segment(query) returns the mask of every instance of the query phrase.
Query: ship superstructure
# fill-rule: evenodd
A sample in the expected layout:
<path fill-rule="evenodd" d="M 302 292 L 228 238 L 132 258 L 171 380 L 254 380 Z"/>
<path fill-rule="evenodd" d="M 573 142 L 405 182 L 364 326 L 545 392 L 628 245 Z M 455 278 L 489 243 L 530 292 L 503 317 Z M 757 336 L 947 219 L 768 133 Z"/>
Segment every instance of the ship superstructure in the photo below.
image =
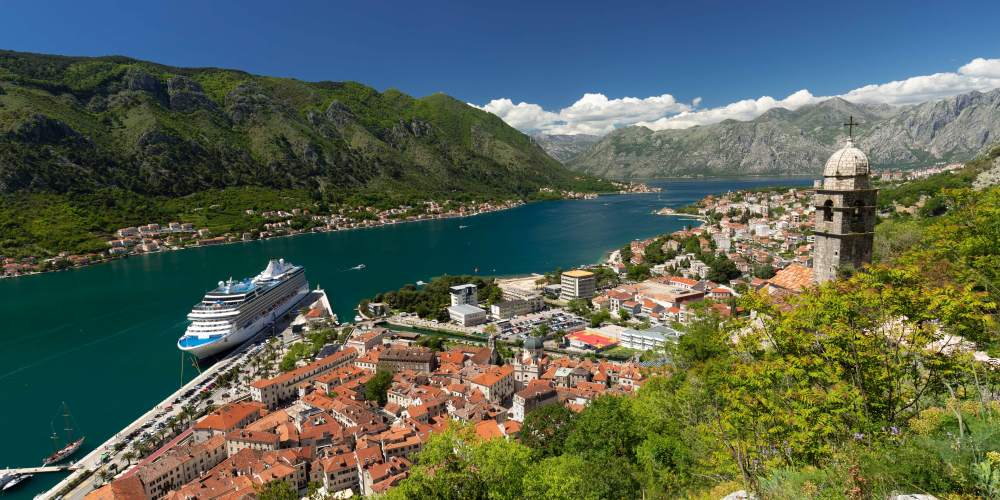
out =
<path fill-rule="evenodd" d="M 309 291 L 303 268 L 279 259 L 270 261 L 264 271 L 254 277 L 238 281 L 231 279 L 219 282 L 217 287 L 206 294 L 200 303 L 196 304 L 187 317 L 192 322 L 177 343 L 181 350 L 190 352 L 200 359 L 237 347 L 271 324 L 301 300 Z"/>

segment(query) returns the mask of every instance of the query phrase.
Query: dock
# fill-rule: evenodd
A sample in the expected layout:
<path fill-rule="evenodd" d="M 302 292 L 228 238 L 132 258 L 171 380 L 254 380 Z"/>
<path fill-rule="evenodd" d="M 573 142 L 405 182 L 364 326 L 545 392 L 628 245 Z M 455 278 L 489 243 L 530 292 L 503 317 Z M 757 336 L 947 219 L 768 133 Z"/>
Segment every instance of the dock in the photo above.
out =
<path fill-rule="evenodd" d="M 3 469 L 3 471 L 18 474 L 34 474 L 54 472 L 62 472 L 74 469 L 74 465 L 57 465 L 53 466 L 41 466 L 35 467 L 13 468 Z"/>

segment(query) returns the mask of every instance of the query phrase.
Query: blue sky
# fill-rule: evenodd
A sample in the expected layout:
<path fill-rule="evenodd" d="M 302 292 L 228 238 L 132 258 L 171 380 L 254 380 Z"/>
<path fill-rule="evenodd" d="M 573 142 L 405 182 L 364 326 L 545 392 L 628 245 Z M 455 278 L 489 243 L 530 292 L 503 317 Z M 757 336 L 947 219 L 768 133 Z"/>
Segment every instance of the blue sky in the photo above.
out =
<path fill-rule="evenodd" d="M 668 95 L 687 104 L 700 97 L 697 109 L 709 109 L 770 95 L 779 100 L 804 88 L 814 96 L 840 95 L 858 87 L 942 72 L 952 72 L 976 58 L 1000 56 L 1000 39 L 989 23 L 1000 17 L 1000 2 L 770 2 L 766 1 L 612 2 L 443 2 L 435 1 L 267 2 L 249 1 L 91 2 L 6 0 L 0 4 L 0 49 L 76 55 L 120 54 L 174 65 L 232 67 L 256 73 L 313 80 L 355 80 L 383 89 L 394 87 L 418 96 L 441 91 L 479 106 L 503 98 L 557 113 L 590 92 L 611 99 Z"/>

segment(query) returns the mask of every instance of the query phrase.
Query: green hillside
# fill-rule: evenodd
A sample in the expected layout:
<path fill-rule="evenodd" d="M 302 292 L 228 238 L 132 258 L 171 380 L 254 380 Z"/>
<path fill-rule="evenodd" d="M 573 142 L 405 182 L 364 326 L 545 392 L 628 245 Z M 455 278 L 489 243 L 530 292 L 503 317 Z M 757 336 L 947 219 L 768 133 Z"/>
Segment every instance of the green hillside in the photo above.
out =
<path fill-rule="evenodd" d="M 994 149 L 970 163 L 965 171 L 938 175 L 888 192 L 889 199 L 906 200 L 917 192 L 942 200 L 940 211 L 894 216 L 877 227 L 877 240 L 891 240 L 893 252 L 883 252 L 877 264 L 846 277 L 777 301 L 765 292 L 750 291 L 737 300 L 756 316 L 725 319 L 712 315 L 694 321 L 677 343 L 666 346 L 668 367 L 653 370 L 635 395 L 598 397 L 577 414 L 557 403 L 530 410 L 516 439 L 479 439 L 472 425 L 452 424 L 445 432 L 434 433 L 416 456 L 408 477 L 385 495 L 390 499 L 447 498 L 604 499 L 848 499 L 927 498 L 970 499 L 1000 498 L 1000 365 L 981 356 L 1000 357 L 1000 332 L 997 321 L 1000 279 L 1000 185 L 972 186 L 1000 169 L 1000 150 Z M 941 348 L 943 335 L 958 335 L 982 350 L 977 361 L 970 352 Z M 740 490 L 753 495 L 728 496 Z"/>
<path fill-rule="evenodd" d="M 506 125 L 502 120 L 441 93 L 417 99 L 395 90 L 380 92 L 356 82 L 310 82 L 254 75 L 239 71 L 210 68 L 177 68 L 117 56 L 92 58 L 69 57 L 0 51 L 0 211 L 41 204 L 64 203 L 89 213 L 89 196 L 113 197 L 112 210 L 139 205 L 163 205 L 163 200 L 241 186 L 291 191 L 321 203 L 400 203 L 420 199 L 499 199 L 536 197 L 540 187 L 582 190 L 611 190 L 611 184 L 582 174 L 569 172 L 525 135 Z M 35 218 L 32 225 L 67 224 L 66 231 L 91 234 L 113 229 L 93 220 L 75 221 L 62 209 L 59 219 Z M 24 237 L 23 225 L 12 228 L 9 220 L 0 229 L 0 238 Z M 144 222 L 139 213 L 110 214 L 119 221 Z"/>

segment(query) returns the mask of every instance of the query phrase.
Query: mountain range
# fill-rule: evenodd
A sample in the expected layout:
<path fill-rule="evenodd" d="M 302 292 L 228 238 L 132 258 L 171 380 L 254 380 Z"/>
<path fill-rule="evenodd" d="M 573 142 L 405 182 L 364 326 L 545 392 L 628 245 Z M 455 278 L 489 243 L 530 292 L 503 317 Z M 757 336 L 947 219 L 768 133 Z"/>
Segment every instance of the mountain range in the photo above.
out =
<path fill-rule="evenodd" d="M 117 56 L 87 58 L 0 51 L 0 193 L 44 192 L 49 193 L 86 192 L 108 188 L 154 196 L 182 196 L 209 189 L 243 186 L 308 190 L 321 196 L 337 191 L 424 197 L 466 196 L 525 197 L 544 187 L 611 189 L 610 184 L 571 172 L 546 154 L 533 140 L 504 123 L 501 119 L 441 93 L 417 99 L 396 90 L 379 91 L 355 82 L 311 82 L 254 75 L 236 70 L 209 68 L 178 68 Z"/>
<path fill-rule="evenodd" d="M 838 97 L 795 109 L 775 108 L 750 121 L 728 120 L 715 124 L 684 129 L 655 131 L 639 126 L 620 128 L 595 141 L 591 135 L 576 140 L 562 135 L 558 141 L 536 136 L 535 140 L 571 169 L 608 178 L 635 179 L 682 176 L 712 176 L 778 174 L 813 174 L 820 171 L 824 162 L 846 139 L 846 130 L 842 125 L 851 116 L 862 124 L 855 132 L 855 142 L 868 153 L 875 168 L 905 168 L 943 161 L 963 161 L 969 159 L 1000 138 L 1000 90 L 972 92 L 941 100 L 900 107 L 851 103 Z M 581 152 L 570 156 L 573 149 Z"/>
<path fill-rule="evenodd" d="M 564 162 L 572 159 L 589 149 L 594 144 L 600 140 L 602 136 L 583 134 L 574 135 L 554 134 L 535 134 L 532 137 L 548 154 L 559 161 Z"/>

